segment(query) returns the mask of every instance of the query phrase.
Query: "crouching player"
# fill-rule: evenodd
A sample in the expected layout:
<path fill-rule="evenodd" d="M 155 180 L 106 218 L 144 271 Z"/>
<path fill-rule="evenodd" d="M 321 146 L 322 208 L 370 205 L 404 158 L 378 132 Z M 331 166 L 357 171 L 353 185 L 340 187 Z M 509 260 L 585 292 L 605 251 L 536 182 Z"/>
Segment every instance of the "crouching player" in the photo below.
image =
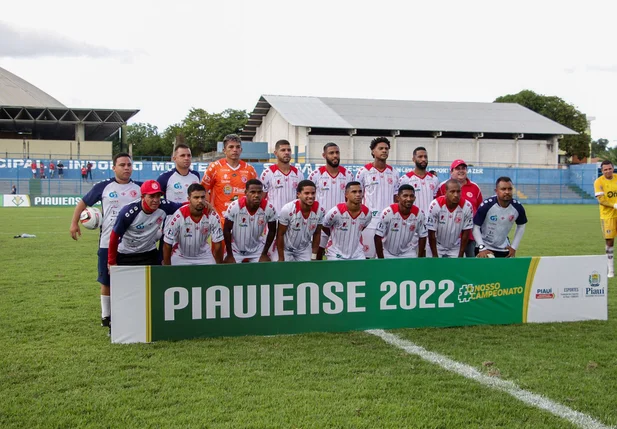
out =
<path fill-rule="evenodd" d="M 372 216 L 371 212 L 368 207 L 362 204 L 363 192 L 361 183 L 357 181 L 352 181 L 346 184 L 345 196 L 346 202 L 334 206 L 326 215 L 323 225 L 323 229 L 330 238 L 327 245 L 327 260 L 361 260 L 365 259 L 364 248 L 362 241 L 362 231 L 368 227 L 371 222 Z"/>
<path fill-rule="evenodd" d="M 407 258 L 424 257 L 427 237 L 427 232 L 424 213 L 415 205 L 415 188 L 408 184 L 402 184 L 398 190 L 398 203 L 390 205 L 381 214 L 381 218 L 376 230 L 374 239 L 377 257 L 381 259 L 398 258 Z M 417 248 L 413 245 L 417 242 Z"/>
<path fill-rule="evenodd" d="M 222 249 L 223 233 L 219 216 L 206 202 L 206 191 L 203 185 L 194 183 L 188 186 L 188 195 L 189 203 L 176 211 L 173 216 L 168 219 L 165 227 L 163 251 L 163 265 L 189 265 L 222 263 L 223 255 Z M 208 238 L 211 238 L 212 246 L 208 243 Z"/>
<path fill-rule="evenodd" d="M 163 193 L 158 182 L 154 180 L 147 180 L 141 187 L 141 201 L 126 205 L 119 212 L 110 237 L 108 259 L 108 265 L 129 265 L 133 266 L 150 265 L 160 265 L 159 253 L 156 247 L 158 241 L 162 235 L 162 225 L 167 215 L 171 215 L 182 205 L 161 199 Z"/>
<path fill-rule="evenodd" d="M 273 206 L 264 199 L 262 182 L 257 179 L 251 179 L 246 182 L 245 195 L 230 204 L 225 214 L 225 221 L 223 231 L 227 254 L 223 263 L 250 262 L 270 262 L 268 251 L 274 240 L 276 233 L 276 225 L 277 215 Z M 263 234 L 267 223 L 268 230 L 267 236 L 264 243 Z"/>
<path fill-rule="evenodd" d="M 309 180 L 301 180 L 296 187 L 297 199 L 284 205 L 279 213 L 277 237 L 278 261 L 307 261 L 316 259 L 319 247 L 322 227 L 325 211 L 315 199 L 316 195 L 315 183 Z"/>

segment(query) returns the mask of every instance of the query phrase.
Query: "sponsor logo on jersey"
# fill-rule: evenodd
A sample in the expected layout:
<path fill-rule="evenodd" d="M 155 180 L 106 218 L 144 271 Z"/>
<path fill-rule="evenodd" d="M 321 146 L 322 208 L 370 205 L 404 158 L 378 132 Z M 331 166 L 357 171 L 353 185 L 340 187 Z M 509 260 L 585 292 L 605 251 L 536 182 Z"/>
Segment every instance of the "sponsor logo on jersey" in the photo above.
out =
<path fill-rule="evenodd" d="M 182 189 L 182 184 L 179 182 L 175 182 L 177 183 L 174 183 L 173 187 L 176 189 Z"/>
<path fill-rule="evenodd" d="M 497 221 L 498 219 L 499 218 L 495 215 L 493 215 L 488 218 L 492 221 Z"/>
<path fill-rule="evenodd" d="M 112 198 L 116 198 L 118 197 L 118 193 L 114 191 L 113 191 L 109 193 L 109 197 Z"/>
<path fill-rule="evenodd" d="M 226 195 L 231 195 L 233 189 L 231 185 L 225 185 L 223 188 L 223 193 Z"/>

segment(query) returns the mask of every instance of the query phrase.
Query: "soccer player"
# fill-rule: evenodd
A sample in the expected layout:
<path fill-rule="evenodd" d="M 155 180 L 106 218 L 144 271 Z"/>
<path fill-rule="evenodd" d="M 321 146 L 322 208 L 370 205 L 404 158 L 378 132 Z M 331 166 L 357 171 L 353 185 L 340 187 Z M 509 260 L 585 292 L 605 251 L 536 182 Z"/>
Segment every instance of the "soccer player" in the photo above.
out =
<path fill-rule="evenodd" d="M 160 184 L 166 200 L 179 203 L 183 203 L 187 201 L 187 190 L 190 185 L 196 183 L 200 183 L 200 176 L 198 172 L 190 169 L 192 158 L 191 150 L 186 144 L 179 144 L 175 147 L 172 159 L 175 164 L 175 168 L 160 175 L 157 180 Z"/>
<path fill-rule="evenodd" d="M 322 155 L 326 162 L 326 165 L 313 170 L 309 176 L 309 180 L 315 183 L 316 187 L 316 200 L 326 212 L 338 204 L 345 202 L 345 188 L 348 183 L 354 180 L 353 175 L 349 170 L 340 165 L 340 149 L 335 143 L 329 142 L 324 146 Z M 328 236 L 322 230 L 317 259 L 322 260 L 328 240 Z"/>
<path fill-rule="evenodd" d="M 308 261 L 317 259 L 317 251 L 319 247 L 321 232 L 325 211 L 315 199 L 316 195 L 315 184 L 309 180 L 301 180 L 297 186 L 297 199 L 284 205 L 279 213 L 277 239 L 278 261 Z"/>
<path fill-rule="evenodd" d="M 181 206 L 167 222 L 165 227 L 163 251 L 163 265 L 192 265 L 201 264 L 208 265 L 222 262 L 223 258 L 222 246 L 223 236 L 220 219 L 217 213 L 207 205 L 205 188 L 200 183 L 193 183 L 187 189 L 189 204 Z M 207 241 L 211 237 L 212 247 Z"/>
<path fill-rule="evenodd" d="M 211 163 L 204 174 L 202 183 L 208 192 L 208 200 L 212 205 L 224 224 L 225 220 L 224 215 L 230 204 L 245 194 L 245 186 L 248 181 L 257 177 L 256 171 L 252 166 L 245 162 L 240 160 L 240 156 L 242 152 L 241 140 L 235 133 L 225 136 L 223 142 L 225 158 Z"/>
<path fill-rule="evenodd" d="M 246 182 L 245 195 L 231 203 L 226 213 L 223 231 L 227 254 L 223 263 L 250 262 L 270 262 L 268 251 L 275 238 L 277 214 L 273 206 L 267 202 L 263 195 L 263 184 L 257 179 L 251 179 Z M 268 228 L 267 238 L 263 241 L 263 233 L 266 224 Z"/>
<path fill-rule="evenodd" d="M 109 328 L 111 315 L 110 294 L 110 278 L 107 264 L 109 241 L 111 233 L 120 209 L 131 202 L 139 199 L 141 195 L 140 187 L 141 183 L 132 181 L 131 177 L 133 170 L 132 158 L 126 153 L 118 153 L 113 157 L 112 166 L 114 177 L 97 183 L 76 205 L 71 222 L 70 231 L 71 237 L 76 241 L 81 234 L 79 223 L 79 216 L 86 207 L 94 205 L 101 201 L 103 218 L 101 229 L 98 253 L 98 276 L 97 280 L 100 284 L 102 321 L 101 325 Z"/>
<path fill-rule="evenodd" d="M 467 165 L 464 160 L 458 159 L 451 163 L 451 179 L 457 180 L 461 186 L 461 198 L 471 203 L 474 215 L 476 213 L 478 208 L 483 201 L 483 197 L 479 186 L 468 178 L 468 174 Z M 465 257 L 475 257 L 475 251 L 476 243 L 471 232 L 470 234 L 468 243 L 465 249 Z M 447 181 L 445 181 L 439 185 L 436 196 L 438 197 L 446 195 L 445 185 Z"/>
<path fill-rule="evenodd" d="M 391 205 L 383 211 L 374 238 L 377 257 L 381 259 L 388 258 L 407 258 L 424 257 L 427 232 L 424 213 L 414 205 L 415 197 L 415 189 L 410 185 L 401 185 L 398 190 L 398 203 Z M 415 236 L 418 236 L 418 247 L 413 246 Z"/>
<path fill-rule="evenodd" d="M 433 257 L 455 258 L 464 256 L 470 232 L 473 227 L 473 209 L 471 203 L 461 198 L 461 185 L 457 180 L 451 179 L 445 182 L 445 195 L 438 197 L 432 201 L 427 214 L 427 226 L 431 251 Z"/>
<path fill-rule="evenodd" d="M 156 246 L 162 235 L 162 225 L 165 217 L 173 213 L 180 208 L 181 204 L 162 200 L 163 193 L 160 184 L 154 180 L 146 180 L 141 187 L 141 201 L 136 201 L 124 206 L 119 213 L 109 239 L 108 266 L 121 265 L 139 266 L 144 265 L 160 265 L 159 253 Z"/>
<path fill-rule="evenodd" d="M 345 194 L 346 202 L 337 205 L 327 212 L 323 225 L 323 229 L 330 238 L 327 247 L 327 254 L 328 260 L 360 260 L 365 259 L 365 254 L 362 243 L 362 232 L 371 224 L 372 218 L 372 212 L 366 205 L 362 204 L 363 196 L 363 189 L 361 183 L 357 181 L 351 181 L 346 186 L 346 190 Z"/>
<path fill-rule="evenodd" d="M 374 245 L 374 237 L 376 228 L 379 221 L 379 214 L 393 203 L 399 187 L 399 171 L 386 163 L 389 155 L 390 143 L 388 139 L 384 137 L 379 137 L 372 140 L 370 144 L 371 154 L 375 161 L 360 168 L 356 176 L 356 181 L 360 183 L 363 189 L 363 204 L 370 209 L 372 216 L 371 224 L 363 231 L 362 236 L 363 248 L 367 259 L 376 257 L 376 253 Z"/>
<path fill-rule="evenodd" d="M 290 164 L 292 151 L 290 142 L 286 140 L 280 140 L 276 142 L 274 153 L 277 159 L 276 163 L 264 169 L 260 177 L 264 191 L 269 202 L 274 208 L 278 215 L 284 205 L 296 199 L 297 189 L 298 183 L 304 179 L 303 173 L 295 167 Z M 276 261 L 278 257 L 276 246 L 276 242 L 274 242 L 272 247 L 269 251 L 269 256 L 272 261 Z"/>
<path fill-rule="evenodd" d="M 523 237 L 527 220 L 525 210 L 521 203 L 512 198 L 513 190 L 513 184 L 509 177 L 502 176 L 496 180 L 496 195 L 484 200 L 474 217 L 473 235 L 478 245 L 476 249 L 476 256 L 481 258 L 493 257 L 515 257 L 516 251 Z M 507 236 L 514 223 L 516 223 L 515 234 L 511 244 Z"/>
<path fill-rule="evenodd" d="M 614 174 L 614 167 L 611 161 L 606 160 L 601 162 L 601 169 L 602 175 L 595 180 L 594 185 L 595 196 L 598 200 L 600 211 L 600 217 L 602 230 L 605 241 L 605 249 L 607 257 L 608 277 L 614 277 L 614 262 L 613 258 L 614 244 L 614 239 L 617 234 L 617 179 Z"/>

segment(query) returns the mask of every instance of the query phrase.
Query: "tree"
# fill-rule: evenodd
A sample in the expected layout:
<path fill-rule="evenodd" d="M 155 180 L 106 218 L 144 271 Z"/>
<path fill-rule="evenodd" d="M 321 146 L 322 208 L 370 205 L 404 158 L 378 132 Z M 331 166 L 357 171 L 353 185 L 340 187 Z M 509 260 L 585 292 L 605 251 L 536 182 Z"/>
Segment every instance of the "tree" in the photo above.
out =
<path fill-rule="evenodd" d="M 617 147 L 612 147 L 614 148 L 607 148 L 606 151 L 600 154 L 599 155 L 600 160 L 605 161 L 603 160 L 607 160 L 611 161 L 614 166 L 617 165 Z"/>
<path fill-rule="evenodd" d="M 603 155 L 607 152 L 608 148 L 609 140 L 607 139 L 601 138 L 596 141 L 592 141 L 591 153 L 591 157 L 598 157 Z"/>
<path fill-rule="evenodd" d="M 565 151 L 567 156 L 576 156 L 581 159 L 589 155 L 589 146 L 592 139 L 587 132 L 588 126 L 586 115 L 578 110 L 572 105 L 560 98 L 555 96 L 547 96 L 536 93 L 530 90 L 524 90 L 516 94 L 511 94 L 499 97 L 494 101 L 505 103 L 517 103 L 579 133 L 578 135 L 567 135 L 559 141 L 559 148 Z"/>
<path fill-rule="evenodd" d="M 192 108 L 180 125 L 180 130 L 184 135 L 186 139 L 186 143 L 191 149 L 194 155 L 198 155 L 204 152 L 215 151 L 217 142 L 222 141 L 225 135 L 235 133 L 239 133 L 242 128 L 246 125 L 248 118 L 247 112 L 243 110 L 227 109 L 222 112 L 212 114 L 203 109 L 197 108 Z"/>
<path fill-rule="evenodd" d="M 171 144 L 165 145 L 161 135 L 159 135 L 157 127 L 148 123 L 136 123 L 127 126 L 127 143 L 133 145 L 133 156 L 169 156 L 171 152 Z"/>

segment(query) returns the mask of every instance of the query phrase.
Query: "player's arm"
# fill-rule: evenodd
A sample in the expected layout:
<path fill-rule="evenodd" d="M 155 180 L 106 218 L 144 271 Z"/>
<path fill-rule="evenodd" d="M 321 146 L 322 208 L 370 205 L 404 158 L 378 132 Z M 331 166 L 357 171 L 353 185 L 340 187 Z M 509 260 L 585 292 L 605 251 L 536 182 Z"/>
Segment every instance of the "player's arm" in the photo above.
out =
<path fill-rule="evenodd" d="M 525 231 L 526 224 L 521 224 L 519 225 L 517 224 L 514 237 L 512 242 L 510 246 L 507 246 L 509 253 L 507 257 L 511 258 L 515 257 L 516 253 L 521 241 Z"/>
<path fill-rule="evenodd" d="M 317 257 L 320 247 L 321 233 L 322 229 L 322 225 L 318 224 L 315 231 L 313 235 L 312 246 L 312 253 L 311 260 L 318 260 Z"/>
<path fill-rule="evenodd" d="M 471 229 L 467 229 L 462 231 L 461 237 L 461 241 L 458 258 L 462 258 L 463 257 L 465 253 L 465 249 L 469 241 L 469 236 Z"/>
<path fill-rule="evenodd" d="M 216 263 L 219 264 L 223 263 L 223 247 L 221 243 L 222 242 L 215 242 L 212 244 L 213 252 L 213 256 L 215 260 Z"/>
<path fill-rule="evenodd" d="M 595 196 L 599 204 L 603 206 L 617 209 L 617 204 L 610 202 L 605 193 L 601 181 L 602 178 L 598 178 L 594 183 L 594 188 Z"/>
<path fill-rule="evenodd" d="M 226 248 L 227 252 L 227 256 L 224 258 L 223 263 L 236 263 L 232 250 L 232 233 L 234 221 L 226 217 L 223 229 L 223 235 Z"/>
<path fill-rule="evenodd" d="M 276 243 L 278 255 L 279 257 L 279 261 L 284 262 L 284 237 L 287 230 L 287 225 L 280 223 L 279 223 L 277 231 Z"/>
<path fill-rule="evenodd" d="M 438 257 L 438 254 L 436 242 L 437 242 L 436 237 L 436 231 L 429 228 L 428 233 L 429 244 L 433 257 L 436 258 Z"/>
<path fill-rule="evenodd" d="M 268 232 L 265 243 L 264 248 L 258 262 L 267 262 L 271 261 L 270 257 L 268 256 L 268 252 L 276 236 L 277 224 L 276 220 L 268 222 Z"/>
<path fill-rule="evenodd" d="M 382 237 L 377 233 L 375 233 L 374 237 L 374 241 L 376 253 L 378 259 L 384 259 L 383 246 Z"/>
<path fill-rule="evenodd" d="M 429 207 L 427 219 L 428 240 L 429 244 L 433 257 L 438 257 L 437 247 L 436 232 L 439 223 L 439 211 L 437 201 L 434 199 Z"/>
<path fill-rule="evenodd" d="M 121 239 L 126 231 L 126 228 L 132 223 L 132 218 L 129 211 L 133 206 L 132 204 L 123 207 L 119 213 L 111 233 L 108 249 L 108 266 L 112 266 L 117 265 L 117 260 L 118 246 Z"/>
<path fill-rule="evenodd" d="M 81 233 L 79 223 L 80 213 L 88 207 L 82 198 L 76 205 L 74 212 L 72 216 L 70 228 L 70 232 L 72 239 L 77 240 Z"/>
<path fill-rule="evenodd" d="M 163 265 L 171 265 L 172 245 L 171 245 L 164 241 L 163 246 Z"/>
<path fill-rule="evenodd" d="M 426 256 L 426 244 L 427 238 L 425 235 L 424 237 L 420 237 L 418 243 L 418 249 L 417 254 L 418 258 L 425 258 Z"/>
<path fill-rule="evenodd" d="M 214 209 L 208 209 L 211 215 L 210 226 L 211 233 L 210 234 L 212 245 L 212 252 L 216 263 L 219 264 L 223 263 L 224 259 L 222 242 L 224 241 L 224 237 L 223 230 L 221 227 L 221 220 L 220 218 Z"/>

